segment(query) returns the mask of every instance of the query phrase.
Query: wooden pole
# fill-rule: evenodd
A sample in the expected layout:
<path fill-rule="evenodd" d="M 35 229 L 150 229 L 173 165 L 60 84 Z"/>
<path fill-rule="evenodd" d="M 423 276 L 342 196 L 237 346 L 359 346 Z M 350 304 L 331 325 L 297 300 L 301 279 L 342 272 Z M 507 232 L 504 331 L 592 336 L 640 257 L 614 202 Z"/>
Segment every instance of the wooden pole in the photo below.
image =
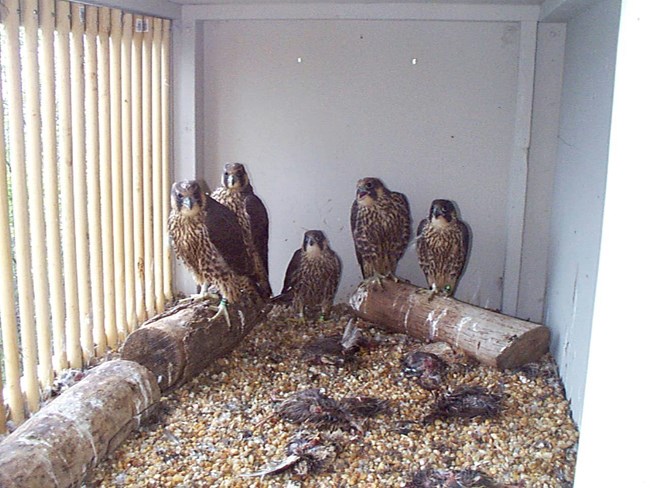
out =
<path fill-rule="evenodd" d="M 4 110 L 0 114 L 0 269 L 6 270 L 6 274 L 0 281 L 0 330 L 2 341 L 2 353 L 4 358 L 7 388 L 7 398 L 12 417 L 18 423 L 24 419 L 23 408 L 23 398 L 20 383 L 20 354 L 18 338 L 18 325 L 16 317 L 13 271 L 13 260 L 11 242 L 10 203 L 7 182 L 7 170 L 4 131 Z M 5 106 L 2 91 L 2 86 L 0 82 L 0 107 Z M 0 429 L 4 429 L 5 418 L 4 416 L 0 418 Z M 4 415 L 4 400 L 0 406 L 0 415 Z"/>
<path fill-rule="evenodd" d="M 122 152 L 123 213 L 124 225 L 124 234 L 125 302 L 127 322 L 127 334 L 135 329 L 137 323 L 135 290 L 136 268 L 134 254 L 134 222 L 133 179 L 132 108 L 131 84 L 133 19 L 131 14 L 125 13 L 122 17 L 121 62 L 121 130 Z"/>
<path fill-rule="evenodd" d="M 98 37 L 98 8 L 87 5 L 85 9 L 84 66 L 85 84 L 86 142 L 88 204 L 90 264 L 91 282 L 93 337 L 96 355 L 101 356 L 105 353 L 107 345 L 107 336 L 104 328 L 106 313 L 104 298 L 104 278 L 105 272 L 103 262 L 102 237 L 102 224 L 96 224 L 102 222 L 101 199 L 100 168 L 99 80 L 98 51 L 97 41 Z"/>
<path fill-rule="evenodd" d="M 84 37 L 82 17 L 84 12 L 82 4 L 72 3 L 70 7 L 71 36 L 70 45 L 71 104 L 72 118 L 72 139 L 74 211 L 75 237 L 75 247 L 77 262 L 77 283 L 80 323 L 80 342 L 83 354 L 83 359 L 87 361 L 94 356 L 94 349 L 91 318 L 91 296 L 89 254 L 88 233 L 88 197 L 86 173 L 86 165 L 84 91 L 84 58 L 83 41 Z M 68 336 L 68 340 L 77 340 Z M 69 342 L 69 346 L 75 346 Z"/>
<path fill-rule="evenodd" d="M 122 32 L 122 12 L 118 9 L 110 9 L 110 88 L 109 92 L 110 100 L 110 125 L 112 198 L 112 205 L 113 221 L 112 226 L 114 258 L 114 285 L 117 330 L 120 343 L 126 338 L 128 331 L 128 321 L 125 302 L 125 259 L 123 189 L 122 161 L 121 90 L 121 54 Z"/>
<path fill-rule="evenodd" d="M 88 376 L 55 399 L 4 440 L 0 445 L 0 485 L 4 488 L 27 488 L 79 486 L 87 473 L 112 451 L 153 412 L 160 399 L 160 391 L 152 374 L 145 368 L 131 361 L 117 360 L 104 363 L 89 372 Z"/>
<path fill-rule="evenodd" d="M 393 332 L 404 333 L 423 341 L 443 341 L 461 350 L 482 363 L 501 369 L 514 368 L 539 359 L 548 350 L 550 333 L 547 327 L 508 316 L 449 298 L 435 297 L 429 301 L 429 291 L 407 283 L 384 279 L 381 286 L 363 282 L 349 300 L 357 316 Z"/>
<path fill-rule="evenodd" d="M 46 214 L 46 246 L 52 329 L 53 369 L 59 371 L 67 367 L 67 359 L 65 351 L 65 311 L 61 241 L 59 203 L 59 179 L 58 175 L 56 126 L 57 120 L 55 101 L 54 39 L 55 17 L 54 0 L 40 0 L 40 26 L 42 39 L 39 60 L 41 79 L 43 135 L 43 171 L 44 191 L 44 206 Z M 47 337 L 43 337 L 43 355 L 50 355 Z M 53 380 L 52 368 L 44 373 L 48 384 Z"/>
<path fill-rule="evenodd" d="M 110 9 L 106 7 L 99 7 L 98 14 L 97 49 L 98 113 L 98 129 L 100 200 L 101 229 L 113 229 L 113 194 L 111 144 L 113 138 L 111 132 L 110 61 L 110 45 L 109 41 L 110 23 Z M 121 287 L 121 283 L 115 281 L 113 232 L 101 232 L 101 244 L 103 287 L 104 319 L 103 328 L 108 348 L 116 349 L 118 342 L 118 334 L 116 320 L 116 288 Z"/>
<path fill-rule="evenodd" d="M 134 29 L 132 41 L 131 62 L 131 111 L 132 135 L 131 139 L 132 149 L 133 199 L 130 203 L 133 216 L 133 225 L 134 233 L 133 237 L 134 249 L 135 281 L 135 302 L 137 322 L 141 323 L 146 320 L 145 293 L 146 288 L 145 275 L 145 254 L 144 245 L 145 235 L 144 224 L 143 165 L 144 152 L 143 145 L 143 118 L 142 113 L 143 107 L 142 66 L 143 34 L 140 29 Z M 134 16 L 133 21 L 136 26 L 142 25 L 143 20 L 142 16 Z"/>
<path fill-rule="evenodd" d="M 34 306 L 28 203 L 27 178 L 25 166 L 25 143 L 21 70 L 19 19 L 19 2 L 15 0 L 3 1 L 5 9 L 3 20 L 6 39 L 5 64 L 6 88 L 5 99 L 8 104 L 9 135 L 8 146 L 11 156 L 10 161 L 14 224 L 14 253 L 20 321 L 21 349 L 23 365 L 23 379 L 27 402 L 31 411 L 38 409 L 39 392 L 37 369 L 36 331 Z M 25 418 L 22 409 L 12 409 L 12 417 L 16 422 L 20 422 Z"/>
<path fill-rule="evenodd" d="M 162 218 L 166 219 L 169 214 L 170 208 L 169 198 L 167 198 L 167 190 L 171 186 L 169 155 L 171 148 L 169 133 L 170 133 L 169 118 L 171 108 L 169 95 L 170 87 L 170 68 L 169 64 L 170 52 L 170 21 L 166 19 L 163 22 L 163 27 L 161 53 L 161 74 L 162 78 L 161 85 L 162 109 L 161 116 L 162 144 L 163 148 L 162 155 L 162 190 L 161 194 L 162 202 Z M 172 283 L 172 257 L 171 248 L 167 234 L 167 226 L 163 223 L 162 230 L 164 237 L 163 241 L 164 251 L 164 260 L 163 264 L 164 278 L 164 295 L 166 300 L 170 300 L 173 296 Z"/>
<path fill-rule="evenodd" d="M 81 368 L 82 360 L 80 333 L 79 300 L 75 235 L 75 221 L 72 143 L 71 95 L 70 70 L 70 4 L 66 1 L 56 1 L 56 51 L 57 55 L 56 72 L 56 88 L 59 105 L 59 122 L 60 134 L 59 142 L 60 190 L 62 231 L 65 307 L 65 328 L 64 332 L 65 352 L 64 358 L 70 362 L 60 366 L 59 370 L 66 367 Z M 55 344 L 59 333 L 55 329 Z"/>
<path fill-rule="evenodd" d="M 155 312 L 160 314 L 164 309 L 165 301 L 163 279 L 163 246 L 164 238 L 163 229 L 167 215 L 162 213 L 163 199 L 162 195 L 167 193 L 167 184 L 162 183 L 162 136 L 161 113 L 162 104 L 161 91 L 161 69 L 162 19 L 157 18 L 152 19 L 153 35 L 151 62 L 152 82 L 151 108 L 152 112 L 152 190 L 153 234 L 153 280 L 155 284 L 154 296 L 155 300 Z"/>
<path fill-rule="evenodd" d="M 145 366 L 155 375 L 162 392 L 181 385 L 195 377 L 216 359 L 227 355 L 239 344 L 250 330 L 262 320 L 265 315 L 265 309 L 260 300 L 246 305 L 231 304 L 228 308 L 231 326 L 229 327 L 223 316 L 211 320 L 220 301 L 210 297 L 206 297 L 186 304 L 182 304 L 172 308 L 153 318 L 126 338 L 121 358 L 137 362 Z"/>
<path fill-rule="evenodd" d="M 155 304 L 154 259 L 154 241 L 153 204 L 152 195 L 153 191 L 152 172 L 153 157 L 152 138 L 152 49 L 153 32 L 152 17 L 142 17 L 143 41 L 142 40 L 141 72 L 142 102 L 141 108 L 143 157 L 142 162 L 142 178 L 143 212 L 144 278 L 145 307 L 147 319 L 156 315 Z"/>

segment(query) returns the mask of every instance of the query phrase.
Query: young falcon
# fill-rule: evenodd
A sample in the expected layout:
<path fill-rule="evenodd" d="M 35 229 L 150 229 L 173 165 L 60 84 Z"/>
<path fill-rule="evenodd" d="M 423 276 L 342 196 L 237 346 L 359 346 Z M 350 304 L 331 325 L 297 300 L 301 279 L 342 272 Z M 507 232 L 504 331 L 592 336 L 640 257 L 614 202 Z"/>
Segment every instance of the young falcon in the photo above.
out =
<path fill-rule="evenodd" d="M 214 199 L 234 212 L 243 231 L 244 243 L 263 297 L 268 298 L 272 295 L 268 274 L 268 246 L 269 224 L 267 211 L 263 203 L 255 194 L 244 166 L 239 163 L 229 163 L 225 165 L 222 177 L 222 187 L 217 188 L 211 195 Z"/>
<path fill-rule="evenodd" d="M 390 277 L 394 278 L 398 262 L 403 255 L 408 245 L 411 233 L 411 219 L 409 206 L 407 198 L 401 193 L 390 191 L 378 178 L 364 178 L 358 181 L 356 189 L 356 198 L 352 205 L 351 212 L 351 228 L 357 257 L 364 279 L 372 277 L 379 279 L 380 284 L 383 277 Z"/>
<path fill-rule="evenodd" d="M 293 308 L 304 320 L 305 308 L 320 306 L 322 319 L 329 314 L 339 283 L 341 275 L 341 262 L 339 257 L 329 246 L 328 241 L 323 232 L 319 230 L 310 230 L 305 232 L 301 249 L 295 251 L 286 271 L 282 292 L 277 298 L 281 300 L 291 300 Z"/>
<path fill-rule="evenodd" d="M 247 258 L 242 231 L 233 212 L 213 199 L 202 191 L 197 181 L 184 180 L 173 184 L 171 191 L 171 209 L 168 221 L 168 229 L 174 251 L 192 273 L 197 284 L 201 286 L 200 297 L 206 294 L 210 285 L 215 285 L 222 296 L 217 315 L 225 314 L 229 327 L 230 321 L 226 308 L 229 302 L 237 302 L 244 296 L 259 296 L 252 271 Z"/>
<path fill-rule="evenodd" d="M 448 200 L 437 199 L 432 202 L 428 218 L 421 221 L 417 229 L 416 249 L 420 265 L 425 275 L 433 295 L 438 294 L 446 296 L 453 296 L 458 281 L 465 265 L 469 243 L 469 233 L 467 225 L 458 219 L 456 209 L 453 203 Z"/>

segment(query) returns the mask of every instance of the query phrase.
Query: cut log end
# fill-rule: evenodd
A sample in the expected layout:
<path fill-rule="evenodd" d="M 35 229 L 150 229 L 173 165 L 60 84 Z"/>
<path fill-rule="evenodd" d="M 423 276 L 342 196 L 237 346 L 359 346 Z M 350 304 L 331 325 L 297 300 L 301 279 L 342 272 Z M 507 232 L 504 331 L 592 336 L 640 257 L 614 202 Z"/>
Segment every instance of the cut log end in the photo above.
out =
<path fill-rule="evenodd" d="M 495 366 L 500 369 L 513 369 L 521 366 L 527 363 L 538 361 L 544 354 L 548 352 L 550 339 L 550 332 L 548 328 L 540 325 L 525 332 L 513 338 L 510 342 L 496 358 Z"/>

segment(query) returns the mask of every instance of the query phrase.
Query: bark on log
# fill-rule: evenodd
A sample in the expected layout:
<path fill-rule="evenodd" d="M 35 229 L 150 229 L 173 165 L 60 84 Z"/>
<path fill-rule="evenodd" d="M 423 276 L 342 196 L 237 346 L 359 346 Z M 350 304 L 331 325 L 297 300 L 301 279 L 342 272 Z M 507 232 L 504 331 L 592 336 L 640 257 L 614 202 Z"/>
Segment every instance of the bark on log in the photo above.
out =
<path fill-rule="evenodd" d="M 219 301 L 208 296 L 172 308 L 155 317 L 128 336 L 122 350 L 122 358 L 134 361 L 148 368 L 155 376 L 159 386 L 163 392 L 181 385 L 195 377 L 216 359 L 227 355 L 239 344 L 250 330 L 262 320 L 265 315 L 264 301 L 257 301 L 250 303 L 228 305 L 228 311 L 232 327 L 229 327 L 223 315 L 213 320 Z"/>
<path fill-rule="evenodd" d="M 0 487 L 5 488 L 31 488 L 80 486 L 86 474 L 111 452 L 154 411 L 160 399 L 160 391 L 152 374 L 145 368 L 131 361 L 113 360 L 102 364 L 91 370 L 85 378 L 52 401 L 0 443 Z"/>
<path fill-rule="evenodd" d="M 501 369 L 515 368 L 538 359 L 548 351 L 550 332 L 547 327 L 515 318 L 465 303 L 455 299 L 436 296 L 429 302 L 429 290 L 417 287 L 411 284 L 386 279 L 382 281 L 383 287 L 362 282 L 349 301 L 357 316 L 393 332 L 404 333 L 423 341 L 442 341 L 462 350 L 482 363 Z"/>

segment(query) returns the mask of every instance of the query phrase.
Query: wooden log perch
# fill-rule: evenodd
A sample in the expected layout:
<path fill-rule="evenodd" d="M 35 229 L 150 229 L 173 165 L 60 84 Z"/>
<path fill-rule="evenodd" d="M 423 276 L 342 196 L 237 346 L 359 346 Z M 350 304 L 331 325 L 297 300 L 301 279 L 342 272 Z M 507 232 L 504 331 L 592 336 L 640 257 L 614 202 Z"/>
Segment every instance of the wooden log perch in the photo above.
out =
<path fill-rule="evenodd" d="M 500 369 L 515 368 L 538 359 L 549 350 L 550 330 L 542 325 L 525 321 L 465 303 L 455 299 L 436 296 L 429 302 L 429 290 L 417 287 L 411 284 L 387 279 L 382 281 L 382 286 L 362 282 L 349 300 L 357 316 L 392 332 L 404 333 L 423 341 L 443 341 L 463 351 L 480 362 Z"/>
<path fill-rule="evenodd" d="M 231 324 L 229 328 L 224 316 L 213 319 L 220 300 L 207 296 L 174 307 L 153 318 L 127 337 L 122 350 L 122 358 L 134 361 L 146 367 L 154 374 L 162 392 L 181 385 L 195 377 L 218 358 L 223 357 L 230 353 L 265 315 L 264 302 L 256 301 L 228 305 L 228 311 Z"/>
<path fill-rule="evenodd" d="M 53 400 L 10 435 L 0 445 L 0 487 L 5 488 L 31 488 L 80 486 L 86 474 L 111 452 L 154 411 L 160 399 L 160 392 L 153 375 L 145 368 L 131 361 L 113 360 L 102 364 L 91 370 L 85 378 Z"/>

